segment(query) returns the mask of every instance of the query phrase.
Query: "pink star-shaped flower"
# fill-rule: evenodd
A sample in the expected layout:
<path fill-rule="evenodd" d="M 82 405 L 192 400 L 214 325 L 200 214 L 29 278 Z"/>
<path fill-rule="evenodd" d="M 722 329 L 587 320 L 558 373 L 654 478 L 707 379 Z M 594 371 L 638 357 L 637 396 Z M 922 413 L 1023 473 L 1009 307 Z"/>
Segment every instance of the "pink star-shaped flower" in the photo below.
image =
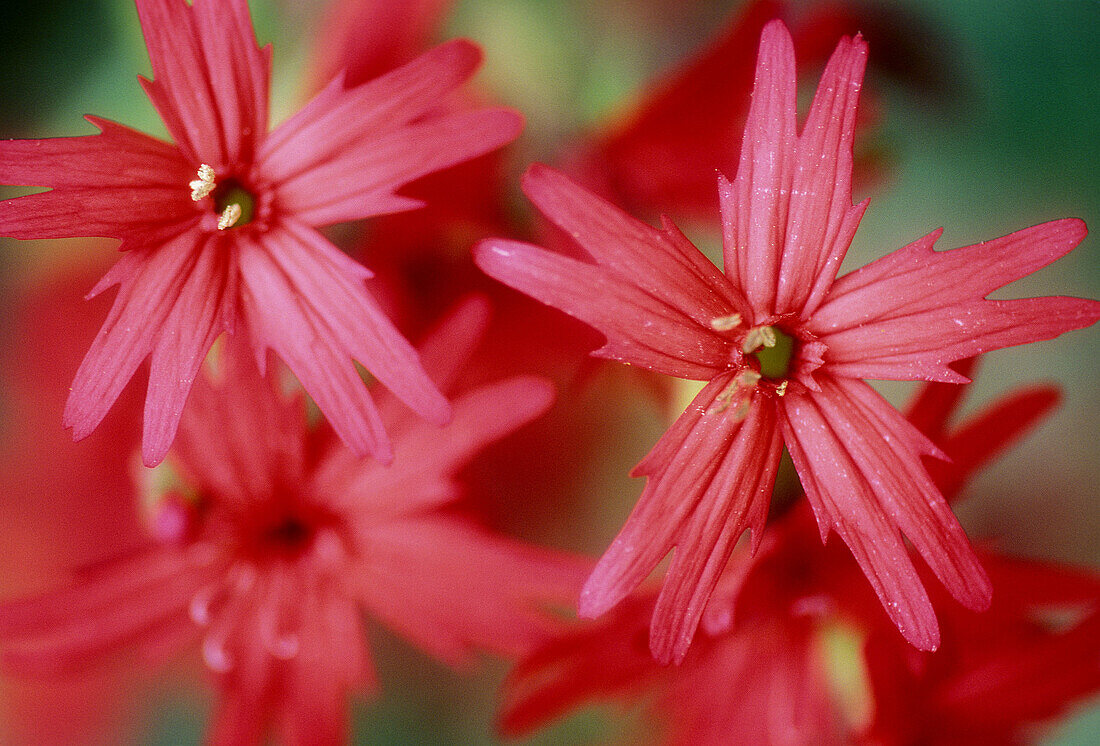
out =
<path fill-rule="evenodd" d="M 665 218 L 661 231 L 641 223 L 547 168 L 534 165 L 524 179 L 524 190 L 540 210 L 596 260 L 591 264 L 515 241 L 495 239 L 478 244 L 474 257 L 488 274 L 596 327 L 608 340 L 596 354 L 708 384 L 632 473 L 649 478 L 638 504 L 582 590 L 580 614 L 597 617 L 623 599 L 675 547 L 651 629 L 651 649 L 660 661 L 682 659 L 720 573 L 742 532 L 751 527 L 754 546 L 760 543 L 780 454 L 786 444 L 813 507 L 823 540 L 833 531 L 848 545 L 899 629 L 917 648 L 934 649 L 940 640 L 934 611 L 903 541 L 904 534 L 955 598 L 976 610 L 989 604 L 990 584 L 962 530 L 920 460 L 942 454 L 861 378 L 963 382 L 947 363 L 985 351 L 1045 339 L 1094 323 L 1100 315 L 1100 302 L 1062 297 L 987 301 L 985 295 L 1067 254 L 1087 233 L 1081 220 L 1058 220 L 952 252 L 933 250 L 940 230 L 837 280 L 836 274 L 868 202 L 851 206 L 852 135 L 867 49 L 860 37 L 842 39 L 826 68 L 801 133 L 796 128 L 795 60 L 790 35 L 780 22 L 771 22 L 763 32 L 738 173 L 733 182 L 718 177 L 724 232 L 724 275 Z"/>
<path fill-rule="evenodd" d="M 70 138 L 0 142 L 0 183 L 52 187 L 51 191 L 0 202 L 0 234 L 18 238 L 101 236 L 120 239 L 123 256 L 91 292 L 120 285 L 114 306 L 75 377 L 63 420 L 79 440 L 96 427 L 144 358 L 152 359 L 144 417 L 143 456 L 146 465 L 158 464 L 170 446 L 196 372 L 215 338 L 224 331 L 247 333 L 261 364 L 270 348 L 283 358 L 351 449 L 388 462 L 393 450 L 353 360 L 358 362 L 417 413 L 440 425 L 450 417 L 449 405 L 425 374 L 412 347 L 397 331 L 363 286 L 370 272 L 341 253 L 316 230 L 318 226 L 419 207 L 420 203 L 394 191 L 414 179 L 500 147 L 519 134 L 521 117 L 503 109 L 457 110 L 439 108 L 439 103 L 474 73 L 481 52 L 466 40 L 444 44 L 391 73 L 349 90 L 339 77 L 292 118 L 267 133 L 270 48 L 258 49 L 245 0 L 136 0 L 155 79 L 141 81 L 176 144 L 168 144 L 109 121 L 88 117 L 102 134 Z"/>

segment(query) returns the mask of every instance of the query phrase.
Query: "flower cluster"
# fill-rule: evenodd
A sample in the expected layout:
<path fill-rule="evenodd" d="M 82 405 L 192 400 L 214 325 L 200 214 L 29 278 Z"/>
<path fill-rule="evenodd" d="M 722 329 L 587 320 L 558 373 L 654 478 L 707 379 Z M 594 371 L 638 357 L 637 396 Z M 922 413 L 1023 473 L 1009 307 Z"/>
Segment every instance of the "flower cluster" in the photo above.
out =
<path fill-rule="evenodd" d="M 352 740 L 352 694 L 382 695 L 387 656 L 367 620 L 448 666 L 464 670 L 482 652 L 520 661 L 504 684 L 499 729 L 520 736 L 586 703 L 643 699 L 647 743 L 1013 743 L 1100 687 L 1100 579 L 1095 572 L 972 545 L 950 506 L 972 476 L 1053 410 L 1061 393 L 1049 385 L 1026 387 L 955 426 L 954 417 L 978 355 L 1088 327 L 1100 319 L 1100 302 L 1070 297 L 991 299 L 989 295 L 1070 253 L 1087 235 L 1082 220 L 1058 219 L 960 249 L 936 250 L 940 229 L 848 273 L 840 270 L 871 200 L 853 203 L 853 185 L 881 182 L 883 161 L 856 148 L 868 50 L 859 7 L 835 3 L 798 11 L 771 0 L 751 1 L 700 55 L 644 95 L 634 111 L 561 148 L 556 166 L 529 165 L 520 185 L 545 221 L 516 219 L 506 147 L 524 128 L 519 111 L 491 105 L 469 84 L 484 55 L 472 40 L 430 41 L 450 8 L 448 2 L 334 0 L 307 77 L 317 90 L 295 115 L 269 129 L 272 48 L 258 45 L 247 0 L 135 0 L 153 72 L 141 82 L 171 141 L 92 116 L 98 135 L 0 142 L 0 184 L 41 190 L 0 200 L 0 236 L 21 239 L 97 238 L 117 241 L 120 255 L 87 296 L 118 287 L 110 308 L 72 304 L 85 277 L 68 269 L 14 303 L 8 419 L 17 444 L 0 450 L 5 542 L 22 560 L 0 605 L 0 673 L 17 683 L 0 737 L 19 743 L 72 743 L 112 729 L 124 741 L 124 713 L 155 684 L 135 674 L 194 653 L 216 698 L 206 737 L 211 744 L 331 744 Z M 545 544 L 587 545 L 592 529 L 568 476 L 614 463 L 625 439 L 611 426 L 635 410 L 667 407 L 683 383 L 697 380 L 691 401 L 631 473 L 647 480 L 635 508 L 598 562 Z M 660 211 L 668 210 L 721 231 L 721 268 Z M 866 380 L 927 381 L 903 414 Z M 824 65 L 803 117 L 798 114 L 805 63 Z M 42 504 L 57 518 L 46 532 L 29 518 Z"/>

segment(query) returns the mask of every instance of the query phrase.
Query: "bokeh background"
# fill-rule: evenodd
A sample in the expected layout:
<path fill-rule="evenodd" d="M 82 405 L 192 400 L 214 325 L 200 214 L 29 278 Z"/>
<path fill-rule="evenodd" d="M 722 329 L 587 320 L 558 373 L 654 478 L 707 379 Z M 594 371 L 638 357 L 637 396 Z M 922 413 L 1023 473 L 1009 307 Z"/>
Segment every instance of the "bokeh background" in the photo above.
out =
<path fill-rule="evenodd" d="M 861 0 L 847 5 L 866 20 L 863 31 L 870 45 L 876 121 L 863 137 L 886 166 L 845 267 L 853 269 L 942 225 L 941 249 L 965 245 L 1058 217 L 1078 216 L 1100 231 L 1100 3 L 1093 0 Z M 694 0 L 456 0 L 438 32 L 439 39 L 467 35 L 485 47 L 487 62 L 477 81 L 485 96 L 516 107 L 528 117 L 527 130 L 508 155 L 516 177 L 531 160 L 554 161 L 582 136 L 627 111 L 653 79 L 705 44 L 737 6 L 735 2 Z M 988 355 L 968 406 L 980 405 L 1013 385 L 1040 380 L 1057 382 L 1065 392 L 1064 406 L 1043 428 L 977 480 L 959 513 L 971 536 L 989 537 L 1011 552 L 1100 566 L 1100 386 L 1096 386 L 1100 331 L 1094 328 L 1052 341 Z M 132 3 L 122 0 L 7 1 L 0 31 L 0 138 L 89 134 L 94 130 L 79 118 L 89 112 L 162 136 L 165 131 L 134 79 L 150 71 Z M 496 660 L 463 675 L 448 671 L 382 631 L 371 628 L 383 695 L 356 708 L 356 738 L 371 743 L 496 743 L 491 723 L 496 691 L 507 665 Z M 561 503 L 527 507 L 508 529 L 573 550 L 599 554 L 621 524 L 642 486 L 625 473 L 661 433 L 670 415 L 650 397 L 637 395 L 600 434 L 601 449 L 582 462 L 557 464 Z M 68 266 L 103 267 L 114 252 L 101 241 L 17 242 L 0 238 L 0 363 L 53 369 L 60 365 L 53 344 L 67 325 L 63 314 L 39 337 L 16 333 L 12 322 L 25 289 L 40 286 Z M 96 503 L 66 508 L 68 538 L 57 539 L 58 513 L 49 496 L 6 506 L 0 493 L 0 594 L 22 592 L 61 570 L 63 548 L 86 508 L 88 526 L 96 526 Z M 252 0 L 258 36 L 275 44 L 273 122 L 279 121 L 305 98 L 324 1 Z M 134 743 L 198 743 L 209 700 L 187 666 L 145 684 L 125 709 Z M 1093 234 L 1070 256 L 994 297 L 1054 294 L 1100 297 L 1100 240 Z M 61 420 L 44 418 L 34 431 L 14 428 L 9 390 L 0 389 L 0 443 L 31 473 L 51 457 L 49 448 L 20 447 L 57 438 Z M 530 743 L 601 742 L 617 730 L 616 716 L 587 711 Z M 1100 742 L 1100 706 L 1094 704 L 1043 736 L 1049 744 L 1083 744 Z M 18 682 L 0 682 L 0 727 L 22 703 Z M 718 238 L 705 226 L 684 221 L 686 233 L 715 252 Z M 903 401 L 909 386 L 883 385 L 891 400 Z M 593 399 L 622 388 L 597 382 Z M 113 743 L 112 737 L 89 733 L 89 743 Z M 60 287 L 55 291 L 79 296 L 89 288 Z M 526 209 L 514 188 L 515 210 Z M 583 399 L 561 405 L 589 406 Z"/>

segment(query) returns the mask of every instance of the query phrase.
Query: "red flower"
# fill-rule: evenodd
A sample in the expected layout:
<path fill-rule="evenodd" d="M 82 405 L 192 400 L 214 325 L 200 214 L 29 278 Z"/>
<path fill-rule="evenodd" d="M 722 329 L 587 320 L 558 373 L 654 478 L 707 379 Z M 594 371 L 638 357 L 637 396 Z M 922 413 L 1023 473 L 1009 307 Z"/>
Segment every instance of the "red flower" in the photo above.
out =
<path fill-rule="evenodd" d="M 859 743 L 878 746 L 929 746 L 957 744 L 1025 744 L 1035 742 L 1035 726 L 1059 717 L 1100 690 L 1100 574 L 1082 568 L 1007 557 L 988 552 L 982 556 L 996 590 L 991 610 L 978 614 L 955 608 L 943 616 L 944 646 L 934 654 L 922 653 L 904 645 L 884 629 L 875 630 L 866 641 L 865 654 L 869 683 L 876 703 L 873 720 L 859 735 Z"/>
<path fill-rule="evenodd" d="M 1035 726 L 1065 713 L 1071 706 L 1100 690 L 1100 576 L 1094 570 L 1050 562 L 1015 558 L 988 550 L 980 553 L 995 590 L 990 609 L 978 614 L 945 603 L 941 617 L 944 645 L 934 654 L 921 653 L 903 644 L 887 628 L 871 624 L 864 651 L 870 688 L 875 701 L 873 719 L 859 734 L 859 742 L 869 746 L 980 743 L 1029 744 L 1035 736 Z M 932 462 L 934 479 L 950 502 L 958 497 L 963 487 L 979 469 L 1042 419 L 1061 401 L 1056 389 L 1040 386 L 1018 390 L 960 426 L 948 428 L 950 416 L 957 408 L 966 387 L 928 386 L 909 408 L 908 419 L 943 449 L 952 460 Z"/>
<path fill-rule="evenodd" d="M 345 256 L 315 230 L 317 226 L 414 208 L 421 204 L 394 191 L 411 180 L 497 148 L 517 136 L 521 122 L 514 112 L 498 109 L 441 113 L 436 104 L 474 73 L 481 52 L 468 41 L 451 42 L 378 79 L 348 90 L 339 77 L 296 115 L 267 135 L 270 48 L 257 48 L 245 0 L 138 0 L 137 4 L 156 80 L 141 81 L 177 144 L 170 145 L 105 120 L 89 118 L 102 134 L 75 138 L 0 142 L 0 181 L 53 190 L 0 203 L 0 233 L 21 239 L 95 235 L 120 239 L 124 255 L 91 292 L 121 285 L 112 310 L 76 375 L 63 420 L 78 440 L 94 430 L 143 359 L 152 356 L 144 420 L 143 459 L 148 466 L 160 462 L 171 444 L 192 382 L 212 342 L 223 331 L 245 330 L 261 362 L 269 348 L 281 355 L 351 449 L 389 462 L 392 447 L 352 360 L 358 360 L 403 402 L 434 423 L 447 422 L 449 406 L 421 368 L 413 349 L 384 315 L 362 284 L 371 273 Z"/>
<path fill-rule="evenodd" d="M 356 84 L 381 75 L 411 60 L 430 44 L 430 40 L 442 27 L 453 0 L 337 0 L 326 7 L 317 36 L 321 42 L 311 55 L 311 78 L 322 84 L 342 71 L 349 83 Z"/>
<path fill-rule="evenodd" d="M 680 377 L 709 381 L 693 402 L 632 473 L 650 478 L 638 504 L 581 593 L 580 614 L 597 617 L 625 597 L 676 546 L 651 629 L 652 650 L 659 661 L 682 660 L 713 588 L 737 540 L 747 527 L 759 545 L 780 454 L 786 444 L 815 512 L 823 539 L 833 530 L 848 544 L 899 629 L 917 648 L 934 649 L 940 641 L 933 607 L 904 545 L 903 532 L 955 598 L 977 610 L 989 604 L 989 582 L 957 522 L 922 465 L 920 457 L 940 452 L 862 379 L 867 378 L 961 382 L 967 379 L 946 367 L 953 360 L 1001 347 L 1046 339 L 1097 321 L 1100 302 L 1068 298 L 986 301 L 986 294 L 1057 259 L 1078 244 L 1086 233 L 1081 220 L 1057 220 L 954 252 L 933 251 L 940 230 L 837 280 L 837 271 L 868 202 L 851 206 L 852 138 L 867 46 L 858 38 L 842 40 L 827 66 L 800 136 L 796 132 L 794 56 L 790 37 L 782 23 L 772 22 L 764 29 L 752 101 L 736 180 L 718 179 L 724 226 L 725 275 L 718 271 L 666 218 L 661 231 L 639 222 L 545 167 L 533 166 L 523 184 L 534 204 L 596 259 L 590 264 L 515 241 L 495 239 L 478 244 L 474 256 L 486 273 L 598 328 L 608 339 L 598 354 Z"/>
<path fill-rule="evenodd" d="M 706 221 L 715 221 L 718 202 L 714 187 L 714 171 L 733 172 L 738 164 L 738 141 L 745 126 L 753 80 L 753 45 L 769 20 L 781 16 L 791 19 L 800 68 L 822 65 L 832 50 L 832 42 L 842 33 L 835 27 L 845 23 L 857 29 L 867 14 L 844 14 L 844 6 L 815 6 L 792 9 L 789 3 L 770 0 L 753 0 L 742 5 L 707 45 L 673 70 L 647 85 L 641 100 L 623 116 L 610 121 L 584 141 L 578 143 L 565 170 L 576 175 L 581 183 L 628 209 L 646 214 L 662 211 Z M 856 181 L 865 183 L 879 176 L 883 165 L 868 157 L 858 157 L 855 164 Z M 829 47 L 822 43 L 827 34 Z"/>
<path fill-rule="evenodd" d="M 642 702 L 662 737 L 646 740 L 674 744 L 862 742 L 868 744 L 1015 743 L 1033 723 L 1054 716 L 1100 688 L 1097 628 L 1100 623 L 1100 577 L 1087 570 L 983 552 L 996 591 L 990 611 L 978 615 L 948 602 L 943 607 L 944 645 L 937 653 L 921 653 L 904 642 L 884 616 L 851 559 L 834 544 L 822 546 L 812 541 L 815 530 L 806 503 L 800 502 L 773 526 L 758 553 L 735 553 L 707 607 L 700 632 L 680 667 L 664 667 L 653 662 L 645 641 L 654 592 L 635 595 L 595 623 L 557 638 L 521 661 L 506 681 L 499 724 L 507 735 L 522 735 L 588 702 Z M 1058 401 L 1058 393 L 1047 387 L 1023 388 L 956 427 L 947 425 L 965 387 L 936 383 L 925 387 L 908 417 L 952 457 L 936 481 L 951 498 L 973 474 L 1042 419 Z M 841 686 L 830 663 L 829 640 L 848 640 L 842 663 L 846 677 L 864 671 L 867 677 Z M 1045 609 L 1069 612 L 1070 624 L 1058 627 L 1041 617 Z"/>
<path fill-rule="evenodd" d="M 278 729 L 288 742 L 337 743 L 346 728 L 347 692 L 374 684 L 359 617 L 366 610 L 431 654 L 455 665 L 467 660 L 477 648 L 516 656 L 546 638 L 557 625 L 540 610 L 540 603 L 562 602 L 574 593 L 582 576 L 579 563 L 495 535 L 441 509 L 461 494 L 454 474 L 482 448 L 545 411 L 553 392 L 541 378 L 517 377 L 467 390 L 455 399 L 453 421 L 442 430 L 405 414 L 391 397 L 379 401 L 383 419 L 395 434 L 396 463 L 389 468 L 354 456 L 323 424 L 310 430 L 301 396 L 289 401 L 277 393 L 277 384 L 261 379 L 245 353 L 229 345 L 217 360 L 221 370 L 198 380 L 169 461 L 180 477 L 162 488 L 152 524 L 154 539 L 79 575 L 72 585 L 39 597 L 0 604 L 0 633 L 8 669 L 41 675 L 80 669 L 123 647 L 136 647 L 144 656 L 161 657 L 199 636 L 205 664 L 217 674 L 222 693 L 212 739 L 216 743 L 258 743 L 267 727 Z M 485 324 L 485 304 L 465 304 L 419 351 L 440 387 L 447 389 Z"/>

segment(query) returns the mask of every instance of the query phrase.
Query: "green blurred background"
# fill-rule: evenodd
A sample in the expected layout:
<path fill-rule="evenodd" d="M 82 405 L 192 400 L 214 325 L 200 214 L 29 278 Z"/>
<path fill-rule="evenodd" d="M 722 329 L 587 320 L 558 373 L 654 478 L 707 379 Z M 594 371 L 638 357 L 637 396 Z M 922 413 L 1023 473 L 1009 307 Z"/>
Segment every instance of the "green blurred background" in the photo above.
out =
<path fill-rule="evenodd" d="M 873 68 L 872 82 L 881 97 L 870 145 L 888 156 L 892 174 L 879 186 L 845 266 L 855 268 L 942 225 L 941 249 L 961 246 L 1051 219 L 1078 215 L 1100 230 L 1100 3 L 1092 0 L 915 0 L 867 2 L 856 5 L 875 20 L 866 33 L 873 67 L 880 56 L 898 69 Z M 704 43 L 737 3 L 658 0 L 638 1 L 459 0 L 444 35 L 467 35 L 485 46 L 488 61 L 479 82 L 494 97 L 525 112 L 529 126 L 514 154 L 516 174 L 533 159 L 554 161 L 556 152 L 631 102 L 648 80 Z M 968 406 L 977 406 L 1016 384 L 1039 380 L 1059 382 L 1066 394 L 1065 405 L 1048 424 L 978 480 L 959 513 L 971 536 L 995 537 L 1009 551 L 1100 566 L 1100 436 L 1100 388 L 1096 384 L 1100 331 L 1091 329 L 1049 342 L 989 355 Z M 126 0 L 54 0 L 47 2 L 8 2 L 0 37 L 0 138 L 89 134 L 93 129 L 79 118 L 89 112 L 162 136 L 164 130 L 134 78 L 150 72 L 134 9 Z M 356 738 L 371 743 L 495 743 L 491 727 L 495 690 L 506 666 L 494 662 L 466 677 L 451 672 L 374 628 L 383 696 L 356 708 Z M 253 0 L 259 39 L 275 43 L 273 121 L 278 121 L 302 101 L 304 71 L 324 3 Z M 623 462 L 642 454 L 664 427 L 658 415 L 644 410 L 622 430 L 633 434 L 629 454 L 584 477 L 599 523 L 581 527 L 574 547 L 600 551 L 621 524 L 641 485 L 626 479 Z M 1048 294 L 1100 297 L 1100 241 L 1090 236 L 1074 254 L 995 297 Z M 147 709 L 144 744 L 194 743 L 201 738 L 204 694 L 169 687 Z M 7 293 L 54 263 L 81 261 L 79 244 L 0 241 L 0 293 Z M 530 743 L 599 743 L 609 732 L 605 718 L 587 712 Z M 1100 709 L 1095 706 L 1049 734 L 1051 744 L 1083 744 L 1100 742 Z M 704 229 L 686 226 L 690 236 L 713 250 L 717 240 Z M 910 387 L 890 384 L 882 390 L 900 402 Z"/>

